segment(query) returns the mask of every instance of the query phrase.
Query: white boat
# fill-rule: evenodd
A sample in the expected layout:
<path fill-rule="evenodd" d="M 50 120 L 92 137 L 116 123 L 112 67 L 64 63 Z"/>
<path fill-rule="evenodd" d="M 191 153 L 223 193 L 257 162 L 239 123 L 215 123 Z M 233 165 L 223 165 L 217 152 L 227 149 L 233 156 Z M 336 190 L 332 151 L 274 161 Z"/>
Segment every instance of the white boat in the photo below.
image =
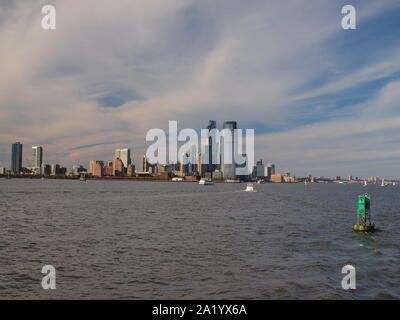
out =
<path fill-rule="evenodd" d="M 210 180 L 206 179 L 202 179 L 199 181 L 199 185 L 214 185 L 214 182 Z"/>
<path fill-rule="evenodd" d="M 384 187 L 385 186 L 384 179 L 382 179 L 381 186 L 382 187 Z"/>
<path fill-rule="evenodd" d="M 179 177 L 176 177 L 172 178 L 172 181 L 175 182 L 182 182 L 183 180 L 183 178 Z"/>
<path fill-rule="evenodd" d="M 86 179 L 84 175 L 81 175 L 79 180 L 82 182 L 86 182 Z"/>
<path fill-rule="evenodd" d="M 397 183 L 393 182 L 393 186 L 396 186 L 396 184 Z"/>
<path fill-rule="evenodd" d="M 367 181 L 364 181 L 364 185 L 362 186 L 367 187 Z"/>
<path fill-rule="evenodd" d="M 248 183 L 245 190 L 243 191 L 248 192 L 255 192 L 254 187 L 255 186 L 251 183 Z"/>
<path fill-rule="evenodd" d="M 261 179 L 259 180 L 257 180 L 257 184 L 264 184 L 265 182 L 265 180 Z"/>

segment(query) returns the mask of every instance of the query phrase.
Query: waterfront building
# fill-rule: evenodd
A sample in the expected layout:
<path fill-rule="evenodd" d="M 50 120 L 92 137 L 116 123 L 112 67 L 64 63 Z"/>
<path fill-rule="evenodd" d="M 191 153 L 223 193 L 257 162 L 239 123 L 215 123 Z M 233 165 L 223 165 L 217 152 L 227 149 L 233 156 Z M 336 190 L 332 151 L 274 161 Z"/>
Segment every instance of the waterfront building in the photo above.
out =
<path fill-rule="evenodd" d="M 121 159 L 119 158 L 114 158 L 112 161 L 112 175 L 115 176 L 123 176 L 124 174 L 124 165 Z"/>
<path fill-rule="evenodd" d="M 50 175 L 51 173 L 51 165 L 49 164 L 42 164 L 41 167 L 41 174 L 46 175 Z"/>
<path fill-rule="evenodd" d="M 51 175 L 59 175 L 60 173 L 60 165 L 58 164 L 52 164 L 51 167 Z"/>
<path fill-rule="evenodd" d="M 41 146 L 32 146 L 32 153 L 31 166 L 34 168 L 41 168 L 43 161 L 43 147 Z"/>
<path fill-rule="evenodd" d="M 108 161 L 104 164 L 102 174 L 104 176 L 112 176 L 113 174 L 113 170 L 112 161 Z"/>
<path fill-rule="evenodd" d="M 128 165 L 131 164 L 131 156 L 130 149 L 128 148 L 123 148 L 121 149 L 116 149 L 115 152 L 115 158 L 120 158 L 123 163 L 125 169 L 127 169 Z"/>
<path fill-rule="evenodd" d="M 0 167 L 0 175 L 2 175 L 6 174 L 6 168 L 2 167 Z"/>
<path fill-rule="evenodd" d="M 265 166 L 262 162 L 262 160 L 258 160 L 260 161 L 257 161 L 256 166 L 256 176 L 257 178 L 261 178 L 265 177 Z"/>
<path fill-rule="evenodd" d="M 89 163 L 89 174 L 95 177 L 101 177 L 103 174 L 103 168 L 104 164 L 103 161 L 91 160 Z"/>
<path fill-rule="evenodd" d="M 142 160 L 142 172 L 148 172 L 149 170 L 149 163 L 147 159 L 147 156 L 145 155 L 143 155 Z"/>
<path fill-rule="evenodd" d="M 15 142 L 17 143 L 12 144 L 11 166 L 11 171 L 14 173 L 20 173 L 22 170 L 22 161 L 23 145 L 19 142 Z"/>
<path fill-rule="evenodd" d="M 179 175 L 183 177 L 189 175 L 189 169 L 190 165 L 189 161 L 190 153 L 182 153 L 181 155 L 180 166 Z"/>
<path fill-rule="evenodd" d="M 134 166 L 131 162 L 131 164 L 128 164 L 127 171 L 127 176 L 131 177 L 134 176 L 135 172 L 135 164 Z"/>
<path fill-rule="evenodd" d="M 224 121 L 223 129 L 228 131 L 221 136 L 221 168 L 223 179 L 236 179 L 236 173 L 235 152 L 237 151 L 234 130 L 238 129 L 237 128 L 237 121 Z"/>
<path fill-rule="evenodd" d="M 217 170 L 213 172 L 213 179 L 220 180 L 223 178 L 222 173 L 221 171 Z"/>
<path fill-rule="evenodd" d="M 200 152 L 198 155 L 197 166 L 197 170 L 198 174 L 202 177 L 204 176 L 204 172 L 205 172 L 203 164 L 203 156 Z"/>
<path fill-rule="evenodd" d="M 284 176 L 281 174 L 272 174 L 270 180 L 272 182 L 279 183 L 284 182 Z"/>
<path fill-rule="evenodd" d="M 74 175 L 79 175 L 87 170 L 81 165 L 73 165 L 71 170 L 71 174 Z"/>
<path fill-rule="evenodd" d="M 189 175 L 193 175 L 198 169 L 197 170 L 198 162 L 198 153 L 196 145 L 193 145 L 190 150 L 189 157 Z"/>
<path fill-rule="evenodd" d="M 38 175 L 42 174 L 42 170 L 43 170 L 42 166 L 38 167 L 25 168 L 28 170 L 34 175 Z"/>
<path fill-rule="evenodd" d="M 153 168 L 155 169 L 154 172 L 154 173 L 158 175 L 163 173 L 166 172 L 165 167 L 166 166 L 161 165 L 157 165 Z"/>
<path fill-rule="evenodd" d="M 248 171 L 244 169 L 248 168 L 247 167 L 248 159 L 248 155 L 247 154 L 243 154 L 241 155 L 244 160 L 244 162 L 240 164 L 237 164 L 236 167 L 238 169 L 243 169 L 244 170 L 245 172 L 242 173 L 238 170 L 239 171 L 236 177 L 241 180 L 247 181 L 251 179 L 252 173 L 248 173 Z"/>
<path fill-rule="evenodd" d="M 211 173 L 215 170 L 216 166 L 216 159 L 217 154 L 214 154 L 213 149 L 216 150 L 216 136 L 215 132 L 216 126 L 217 124 L 215 120 L 209 120 L 209 125 L 207 126 L 208 132 L 208 143 L 206 153 L 207 159 L 206 172 L 210 172 Z"/>
<path fill-rule="evenodd" d="M 275 174 L 275 164 L 268 164 L 267 167 L 267 176 L 270 177 Z"/>

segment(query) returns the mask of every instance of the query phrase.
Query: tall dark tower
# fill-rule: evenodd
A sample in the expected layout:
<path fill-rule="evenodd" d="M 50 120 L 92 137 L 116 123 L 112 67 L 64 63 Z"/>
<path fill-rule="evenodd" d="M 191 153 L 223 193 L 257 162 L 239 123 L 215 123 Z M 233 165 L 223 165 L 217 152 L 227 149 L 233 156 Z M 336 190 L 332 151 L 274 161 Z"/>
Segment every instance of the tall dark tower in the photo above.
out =
<path fill-rule="evenodd" d="M 211 130 L 216 129 L 216 121 L 214 120 L 209 120 L 209 125 L 207 126 L 208 132 L 208 157 L 207 172 L 208 172 L 212 173 L 215 169 L 216 163 L 213 163 L 213 139 L 215 144 L 215 133 Z M 213 137 L 214 135 L 214 139 Z"/>
<path fill-rule="evenodd" d="M 11 171 L 14 173 L 18 173 L 22 171 L 22 159 L 23 145 L 19 142 L 15 142 L 17 143 L 12 144 L 12 148 L 11 165 Z"/>

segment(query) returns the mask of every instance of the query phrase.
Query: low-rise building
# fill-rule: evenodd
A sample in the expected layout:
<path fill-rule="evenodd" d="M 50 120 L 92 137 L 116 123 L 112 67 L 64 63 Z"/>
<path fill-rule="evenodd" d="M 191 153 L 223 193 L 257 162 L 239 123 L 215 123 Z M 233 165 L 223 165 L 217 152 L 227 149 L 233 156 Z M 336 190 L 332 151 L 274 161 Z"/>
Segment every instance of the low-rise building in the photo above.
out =
<path fill-rule="evenodd" d="M 280 183 L 284 182 L 284 178 L 282 174 L 272 174 L 270 178 L 270 181 L 276 183 Z"/>

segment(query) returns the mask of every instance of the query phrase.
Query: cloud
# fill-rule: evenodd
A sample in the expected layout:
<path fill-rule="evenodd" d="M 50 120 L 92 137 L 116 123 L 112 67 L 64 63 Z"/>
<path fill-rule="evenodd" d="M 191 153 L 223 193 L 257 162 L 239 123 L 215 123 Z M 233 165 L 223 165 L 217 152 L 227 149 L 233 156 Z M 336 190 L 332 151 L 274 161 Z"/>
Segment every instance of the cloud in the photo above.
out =
<path fill-rule="evenodd" d="M 339 162 L 346 162 L 346 167 L 358 169 L 354 162 L 368 153 L 337 142 L 382 131 L 381 143 L 396 126 L 396 80 L 400 67 L 400 48 L 386 38 L 398 36 L 398 29 L 383 29 L 382 46 L 376 46 L 376 38 L 366 39 L 363 32 L 371 31 L 376 20 L 389 21 L 385 17 L 399 6 L 396 0 L 387 0 L 371 3 L 354 1 L 358 14 L 359 29 L 349 34 L 340 28 L 342 2 L 317 0 L 287 1 L 232 1 L 156 0 L 151 2 L 120 0 L 113 1 L 89 0 L 80 3 L 64 0 L 53 1 L 57 11 L 57 31 L 45 31 L 40 28 L 41 7 L 46 1 L 35 0 L 27 2 L 1 2 L 0 7 L 0 42 L 5 49 L 0 51 L 1 70 L 0 77 L 0 165 L 9 166 L 10 144 L 18 139 L 24 143 L 26 153 L 33 144 L 44 144 L 46 162 L 84 163 L 93 158 L 106 160 L 113 157 L 115 147 L 130 146 L 138 158 L 145 150 L 145 134 L 149 128 L 166 128 L 169 120 L 178 120 L 181 127 L 203 128 L 210 119 L 238 119 L 240 127 L 256 124 L 261 127 L 276 128 L 256 137 L 257 155 L 276 162 L 278 166 L 296 169 L 300 174 L 310 170 L 320 161 L 324 172 L 333 173 Z M 348 42 L 366 42 L 367 51 L 354 56 Z M 367 150 L 381 158 L 398 156 L 371 144 Z M 375 115 L 371 122 L 364 126 L 363 112 Z M 362 90 L 367 83 L 378 82 L 373 90 Z M 357 103 L 343 103 L 357 98 Z"/>

